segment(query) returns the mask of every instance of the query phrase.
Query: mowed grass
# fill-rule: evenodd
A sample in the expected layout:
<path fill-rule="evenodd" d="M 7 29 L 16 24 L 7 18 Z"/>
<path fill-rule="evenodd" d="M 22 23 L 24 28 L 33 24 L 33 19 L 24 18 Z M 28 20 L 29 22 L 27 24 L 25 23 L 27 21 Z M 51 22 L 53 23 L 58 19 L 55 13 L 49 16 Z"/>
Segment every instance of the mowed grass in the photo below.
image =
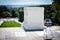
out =
<path fill-rule="evenodd" d="M 4 21 L 0 26 L 1 27 L 21 27 L 21 24 L 15 21 Z"/>

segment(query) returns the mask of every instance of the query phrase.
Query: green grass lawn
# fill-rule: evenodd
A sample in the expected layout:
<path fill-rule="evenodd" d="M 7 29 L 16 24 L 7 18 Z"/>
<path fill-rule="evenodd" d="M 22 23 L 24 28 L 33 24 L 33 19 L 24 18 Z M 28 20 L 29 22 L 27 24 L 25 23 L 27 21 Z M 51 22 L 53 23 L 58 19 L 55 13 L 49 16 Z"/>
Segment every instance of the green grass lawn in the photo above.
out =
<path fill-rule="evenodd" d="M 0 26 L 1 27 L 21 27 L 21 24 L 15 21 L 4 21 Z"/>

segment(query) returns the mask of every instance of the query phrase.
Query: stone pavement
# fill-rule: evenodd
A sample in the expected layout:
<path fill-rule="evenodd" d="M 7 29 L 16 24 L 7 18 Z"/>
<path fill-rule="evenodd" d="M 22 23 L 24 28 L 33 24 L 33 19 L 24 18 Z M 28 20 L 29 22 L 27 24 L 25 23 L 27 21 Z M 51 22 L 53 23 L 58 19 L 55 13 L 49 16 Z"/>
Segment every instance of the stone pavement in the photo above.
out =
<path fill-rule="evenodd" d="M 0 28 L 0 40 L 44 40 L 43 35 L 44 37 L 44 31 L 36 31 L 26 32 L 21 28 L 17 27 L 19 28 Z M 53 30 L 51 29 L 53 32 L 54 36 L 53 40 L 60 40 L 60 33 L 57 31 L 55 31 L 59 29 L 56 28 L 57 29 L 53 28 Z M 59 31 L 60 31 L 60 30 L 59 30 Z"/>
<path fill-rule="evenodd" d="M 40 36 L 37 35 L 38 32 L 26 32 L 21 28 L 0 28 L 0 40 L 32 40 L 36 38 L 38 39 L 42 39 L 38 37 Z M 40 34 L 41 34 L 41 33 L 40 32 Z"/>

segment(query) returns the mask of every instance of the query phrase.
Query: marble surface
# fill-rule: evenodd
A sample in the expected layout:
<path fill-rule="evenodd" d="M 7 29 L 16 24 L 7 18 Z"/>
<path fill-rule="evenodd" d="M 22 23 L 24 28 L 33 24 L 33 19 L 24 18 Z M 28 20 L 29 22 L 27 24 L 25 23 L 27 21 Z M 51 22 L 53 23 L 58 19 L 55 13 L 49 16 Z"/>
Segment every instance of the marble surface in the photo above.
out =
<path fill-rule="evenodd" d="M 46 32 L 42 31 L 36 31 L 26 32 L 21 28 L 0 28 L 0 40 L 38 40 L 42 39 L 43 40 L 44 38 L 44 33 Z M 51 28 L 50 29 L 54 32 L 52 34 L 54 35 L 53 40 L 60 40 L 60 33 L 56 32 L 58 29 L 59 28 L 53 28 L 55 27 Z M 49 28 L 48 31 L 49 33 Z"/>

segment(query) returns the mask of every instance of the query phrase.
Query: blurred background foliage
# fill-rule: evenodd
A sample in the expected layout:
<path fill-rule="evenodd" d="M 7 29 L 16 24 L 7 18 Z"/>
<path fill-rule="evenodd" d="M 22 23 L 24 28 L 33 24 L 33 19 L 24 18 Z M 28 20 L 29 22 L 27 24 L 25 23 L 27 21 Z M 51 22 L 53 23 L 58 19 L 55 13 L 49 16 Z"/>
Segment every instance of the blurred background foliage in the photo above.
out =
<path fill-rule="evenodd" d="M 55 25 L 60 26 L 60 0 L 52 0 L 53 2 L 51 6 L 52 13 L 51 13 L 52 15 L 51 20 L 52 18 L 53 25 Z"/>

